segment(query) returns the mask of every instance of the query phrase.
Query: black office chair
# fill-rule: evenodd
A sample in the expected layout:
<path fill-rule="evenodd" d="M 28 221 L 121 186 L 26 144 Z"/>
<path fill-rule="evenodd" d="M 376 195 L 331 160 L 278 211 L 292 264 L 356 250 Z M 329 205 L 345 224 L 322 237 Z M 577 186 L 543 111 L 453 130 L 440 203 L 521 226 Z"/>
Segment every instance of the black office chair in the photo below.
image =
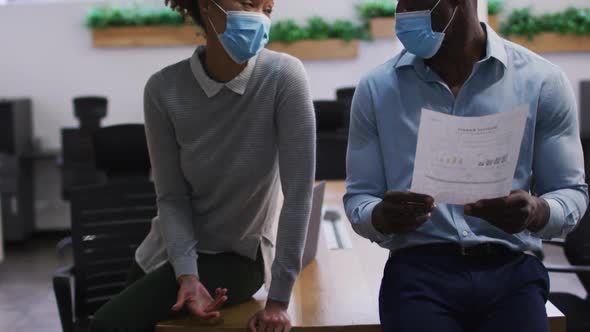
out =
<path fill-rule="evenodd" d="M 356 88 L 357 87 L 343 87 L 345 88 L 340 88 L 336 90 L 336 92 L 337 100 L 342 101 L 352 101 Z"/>
<path fill-rule="evenodd" d="M 319 180 L 341 180 L 346 178 L 346 155 L 348 139 L 348 131 L 345 124 L 346 105 L 339 101 L 315 101 L 314 106 L 316 115 L 317 135 L 316 177 Z"/>
<path fill-rule="evenodd" d="M 108 179 L 120 178 L 149 177 L 150 169 L 150 161 L 146 138 L 144 124 L 121 124 L 101 128 L 95 132 L 93 136 L 94 155 L 97 169 L 105 172 Z"/>
<path fill-rule="evenodd" d="M 96 310 L 124 288 L 128 271 L 134 259 L 135 250 L 149 232 L 151 219 L 157 214 L 155 189 L 151 182 L 122 181 L 117 183 L 74 189 L 71 201 L 71 211 L 74 264 L 57 270 L 53 277 L 53 284 L 62 326 L 64 332 L 86 331 L 89 325 L 90 319 Z"/>
<path fill-rule="evenodd" d="M 353 97 L 355 93 L 356 87 L 344 87 L 346 88 L 341 88 L 336 90 L 336 92 L 337 100 L 341 102 L 346 105 L 346 112 L 344 115 L 344 121 L 345 121 L 344 125 L 347 129 L 349 127 L 350 119 L 350 114 L 352 106 L 352 103 Z"/>
<path fill-rule="evenodd" d="M 67 165 L 78 165 L 74 168 L 65 168 L 62 172 L 62 194 L 65 200 L 71 197 L 71 191 L 79 187 L 104 184 L 110 181 L 130 180 L 134 179 L 148 181 L 150 174 L 150 162 L 144 126 L 140 124 L 124 124 L 100 128 L 94 131 L 88 142 L 89 149 L 92 153 L 91 160 L 93 165 L 86 165 L 70 161 Z M 65 248 L 71 244 L 72 238 L 67 236 L 56 245 L 58 255 L 63 255 Z M 72 139 L 79 138 L 82 131 L 71 132 L 68 137 Z M 67 144 L 64 144 L 64 153 L 66 150 Z"/>
<path fill-rule="evenodd" d="M 590 213 L 587 213 L 582 219 L 576 229 L 567 236 L 565 240 L 558 240 L 544 241 L 545 244 L 556 245 L 562 247 L 568 262 L 572 265 L 564 265 L 562 266 L 545 264 L 548 272 L 567 273 L 575 273 L 586 291 L 590 294 Z M 581 298 L 573 294 L 565 293 L 550 293 L 549 300 L 561 311 L 565 314 L 567 321 L 567 332 L 575 332 L 590 331 L 590 297 Z"/>
<path fill-rule="evenodd" d="M 80 120 L 80 129 L 92 131 L 97 130 L 101 126 L 100 122 L 107 114 L 108 104 L 108 100 L 106 97 L 96 96 L 81 96 L 73 99 L 75 117 Z"/>
<path fill-rule="evenodd" d="M 74 115 L 79 121 L 79 127 L 65 128 L 61 128 L 61 148 L 62 152 L 59 161 L 62 177 L 62 199 L 69 200 L 69 189 L 78 186 L 85 186 L 100 183 L 104 178 L 104 174 L 97 170 L 95 166 L 94 153 L 94 148 L 92 142 L 92 136 L 101 126 L 100 122 L 107 114 L 108 101 L 107 98 L 98 96 L 82 96 L 73 99 L 73 110 Z"/>

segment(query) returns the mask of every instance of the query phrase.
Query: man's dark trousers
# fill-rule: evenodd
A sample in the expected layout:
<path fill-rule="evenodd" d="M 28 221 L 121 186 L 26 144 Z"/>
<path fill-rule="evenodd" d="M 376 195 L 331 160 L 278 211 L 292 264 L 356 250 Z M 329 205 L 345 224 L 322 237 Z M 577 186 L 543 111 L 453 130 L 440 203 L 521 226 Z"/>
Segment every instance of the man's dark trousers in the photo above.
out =
<path fill-rule="evenodd" d="M 549 325 L 545 307 L 549 289 L 549 276 L 544 266 L 538 258 L 524 253 L 497 253 L 493 255 L 466 256 L 461 253 L 430 251 L 408 249 L 397 252 L 391 256 L 386 264 L 380 292 L 380 314 L 383 332 L 429 331 L 446 332 L 470 332 L 549 332 Z"/>

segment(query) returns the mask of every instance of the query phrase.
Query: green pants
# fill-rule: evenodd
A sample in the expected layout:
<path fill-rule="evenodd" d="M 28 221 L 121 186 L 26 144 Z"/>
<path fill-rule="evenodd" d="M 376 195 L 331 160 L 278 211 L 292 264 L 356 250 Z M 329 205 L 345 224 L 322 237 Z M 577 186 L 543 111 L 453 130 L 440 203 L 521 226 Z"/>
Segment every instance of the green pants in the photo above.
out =
<path fill-rule="evenodd" d="M 171 310 L 177 299 L 178 286 L 172 266 L 168 263 L 146 275 L 136 263 L 130 269 L 128 280 L 128 287 L 98 310 L 93 317 L 90 328 L 91 332 L 134 332 L 153 331 L 155 326 L 158 322 L 182 317 L 188 315 L 188 311 L 175 312 Z M 217 287 L 228 288 L 226 306 L 246 302 L 258 291 L 264 282 L 264 264 L 260 250 L 256 261 L 238 255 L 225 253 L 213 255 L 199 254 L 198 267 L 201 281 L 212 295 Z"/>

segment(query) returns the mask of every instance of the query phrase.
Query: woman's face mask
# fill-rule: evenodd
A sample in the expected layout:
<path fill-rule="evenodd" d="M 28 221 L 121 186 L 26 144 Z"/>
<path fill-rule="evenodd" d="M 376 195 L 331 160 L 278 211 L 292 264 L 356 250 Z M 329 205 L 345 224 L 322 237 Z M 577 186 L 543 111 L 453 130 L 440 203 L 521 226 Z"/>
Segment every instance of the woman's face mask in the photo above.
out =
<path fill-rule="evenodd" d="M 225 32 L 221 34 L 217 33 L 214 25 L 208 16 L 209 21 L 222 46 L 233 61 L 239 64 L 244 63 L 259 53 L 265 47 L 268 42 L 271 24 L 271 20 L 264 14 L 244 11 L 226 11 L 214 0 L 211 1 L 227 16 L 227 23 Z"/>
<path fill-rule="evenodd" d="M 396 14 L 396 34 L 404 46 L 407 51 L 423 59 L 431 59 L 440 49 L 444 40 L 446 31 L 452 22 L 457 12 L 457 7 L 454 8 L 453 14 L 447 25 L 442 32 L 434 32 L 432 28 L 432 12 L 435 10 L 442 0 L 439 0 L 431 10 L 405 12 Z"/>

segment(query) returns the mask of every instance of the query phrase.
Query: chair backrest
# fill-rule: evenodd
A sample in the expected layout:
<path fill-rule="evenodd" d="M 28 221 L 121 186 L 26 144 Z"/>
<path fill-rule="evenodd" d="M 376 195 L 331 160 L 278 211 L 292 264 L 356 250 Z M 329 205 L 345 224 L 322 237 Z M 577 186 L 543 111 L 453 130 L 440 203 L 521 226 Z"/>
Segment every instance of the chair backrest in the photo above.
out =
<path fill-rule="evenodd" d="M 316 116 L 317 128 L 318 132 L 327 131 L 336 131 L 340 129 L 345 128 L 345 119 L 347 112 L 347 106 L 343 102 L 335 100 L 325 100 L 323 101 L 314 101 L 314 107 Z"/>
<path fill-rule="evenodd" d="M 336 92 L 337 100 L 342 101 L 350 105 L 352 101 L 356 88 L 357 87 L 344 87 L 346 88 L 341 88 L 336 90 Z"/>
<path fill-rule="evenodd" d="M 123 124 L 100 128 L 94 133 L 93 138 L 94 153 L 97 168 L 105 172 L 109 178 L 118 177 L 148 177 L 150 170 L 150 161 L 144 126 L 143 124 Z"/>
<path fill-rule="evenodd" d="M 567 236 L 565 241 L 564 252 L 567 259 L 572 265 L 577 265 L 590 266 L 590 241 L 587 239 L 590 239 L 590 213 L 586 213 L 584 217 L 579 222 L 575 230 L 573 231 Z M 577 275 L 586 291 L 590 294 L 590 276 L 582 274 Z"/>
<path fill-rule="evenodd" d="M 97 186 L 76 188 L 72 193 L 71 202 L 71 213 L 75 283 L 75 314 L 77 322 L 86 319 L 93 314 L 96 310 L 124 288 L 129 268 L 134 260 L 135 251 L 149 231 L 152 219 L 157 213 L 155 188 L 149 181 L 136 182 L 124 181 Z"/>
<path fill-rule="evenodd" d="M 73 99 L 74 109 L 74 115 L 80 120 L 80 127 L 84 129 L 95 130 L 99 128 L 101 119 L 107 115 L 108 101 L 107 97 L 95 96 L 81 96 Z"/>

